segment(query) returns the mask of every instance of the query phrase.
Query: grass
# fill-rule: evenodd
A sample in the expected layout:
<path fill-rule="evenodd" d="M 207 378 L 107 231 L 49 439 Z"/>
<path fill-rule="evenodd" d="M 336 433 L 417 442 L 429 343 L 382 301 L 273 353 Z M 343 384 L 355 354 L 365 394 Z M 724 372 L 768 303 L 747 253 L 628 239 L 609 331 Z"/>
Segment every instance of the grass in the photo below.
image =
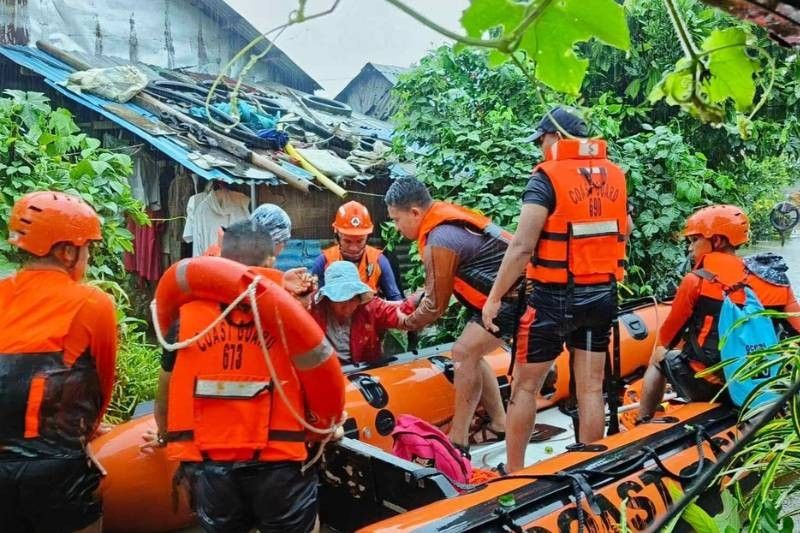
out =
<path fill-rule="evenodd" d="M 154 399 L 160 366 L 160 348 L 148 342 L 145 331 L 146 324 L 142 321 L 133 319 L 125 319 L 122 323 L 122 335 L 117 360 L 117 377 L 110 406 L 106 414 L 106 422 L 117 424 L 123 422 L 131 417 L 138 403 Z"/>

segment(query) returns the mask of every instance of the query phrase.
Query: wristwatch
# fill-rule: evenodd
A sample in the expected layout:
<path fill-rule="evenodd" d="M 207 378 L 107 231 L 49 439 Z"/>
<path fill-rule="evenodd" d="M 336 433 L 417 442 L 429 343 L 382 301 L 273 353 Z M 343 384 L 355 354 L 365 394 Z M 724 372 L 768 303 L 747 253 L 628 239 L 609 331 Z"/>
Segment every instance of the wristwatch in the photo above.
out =
<path fill-rule="evenodd" d="M 167 433 L 165 432 L 158 432 L 156 435 L 156 442 L 159 448 L 160 447 L 165 447 L 167 444 Z"/>

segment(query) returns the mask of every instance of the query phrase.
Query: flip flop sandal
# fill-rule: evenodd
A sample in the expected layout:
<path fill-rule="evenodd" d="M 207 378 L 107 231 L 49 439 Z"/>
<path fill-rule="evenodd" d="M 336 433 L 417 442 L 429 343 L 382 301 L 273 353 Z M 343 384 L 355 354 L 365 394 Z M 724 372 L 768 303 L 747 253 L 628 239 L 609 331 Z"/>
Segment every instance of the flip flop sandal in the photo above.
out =
<path fill-rule="evenodd" d="M 500 432 L 490 428 L 491 420 L 486 417 L 477 429 L 470 434 L 469 440 L 470 444 L 482 444 L 498 442 L 505 440 L 505 432 Z"/>

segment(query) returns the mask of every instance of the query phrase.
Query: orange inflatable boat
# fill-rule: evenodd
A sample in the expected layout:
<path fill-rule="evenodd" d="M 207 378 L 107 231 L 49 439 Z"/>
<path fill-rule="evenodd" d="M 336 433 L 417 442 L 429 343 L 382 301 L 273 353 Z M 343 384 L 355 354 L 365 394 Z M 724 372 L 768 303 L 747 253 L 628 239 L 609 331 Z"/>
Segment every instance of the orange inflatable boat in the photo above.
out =
<path fill-rule="evenodd" d="M 351 445 L 367 450 L 371 456 L 387 457 L 392 443 L 391 434 L 397 415 L 412 414 L 440 426 L 447 426 L 452 415 L 454 390 L 450 345 L 443 345 L 413 353 L 402 354 L 368 365 L 355 365 L 343 367 L 348 379 L 345 408 L 348 414 L 343 444 L 329 447 L 329 464 L 335 464 L 335 454 Z M 173 490 L 172 478 L 177 465 L 166 460 L 163 450 L 140 451 L 142 436 L 146 430 L 156 428 L 152 415 L 141 409 L 141 414 L 94 441 L 90 448 L 109 473 L 102 485 L 105 512 L 103 525 L 107 531 L 167 531 L 187 526 L 193 522 L 184 496 Z M 620 316 L 621 375 L 631 380 L 643 371 L 652 350 L 658 324 L 668 314 L 668 306 L 642 303 L 624 308 Z M 567 354 L 563 354 L 557 361 L 550 381 L 539 404 L 542 411 L 537 421 L 550 427 L 557 426 L 563 429 L 558 441 L 565 446 L 573 438 L 570 417 L 554 406 L 569 396 L 569 368 Z M 477 466 L 493 466 L 505 453 L 502 441 L 474 449 L 473 460 Z M 486 357 L 497 374 L 504 397 L 508 397 L 508 382 L 506 374 L 510 358 L 507 350 L 500 349 Z M 326 489 L 331 505 L 342 499 Z M 554 447 L 555 442 L 538 444 L 560 451 L 565 447 Z M 366 524 L 364 517 L 358 524 L 349 524 L 349 528 Z M 617 437 L 623 445 L 628 436 Z"/>

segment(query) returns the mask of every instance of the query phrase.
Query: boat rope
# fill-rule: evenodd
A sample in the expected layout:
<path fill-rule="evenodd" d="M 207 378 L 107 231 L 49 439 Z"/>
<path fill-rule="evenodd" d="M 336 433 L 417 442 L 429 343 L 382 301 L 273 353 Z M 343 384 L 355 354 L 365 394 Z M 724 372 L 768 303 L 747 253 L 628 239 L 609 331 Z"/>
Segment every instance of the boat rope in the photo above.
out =
<path fill-rule="evenodd" d="M 707 442 L 717 455 L 722 453 L 722 449 L 707 432 L 704 426 L 698 424 L 686 425 L 687 429 L 694 430 L 695 443 L 699 459 L 697 467 L 694 472 L 687 474 L 674 473 L 664 464 L 659 454 L 653 447 L 643 446 L 640 454 L 632 459 L 632 463 L 619 469 L 602 470 L 598 469 L 578 469 L 571 471 L 587 476 L 591 475 L 609 477 L 613 479 L 620 479 L 628 476 L 642 468 L 650 458 L 656 463 L 656 467 L 666 476 L 682 482 L 689 482 L 699 476 L 705 464 L 706 459 L 702 443 Z"/>
<path fill-rule="evenodd" d="M 716 462 L 696 479 L 690 488 L 686 490 L 682 498 L 664 514 L 656 518 L 647 531 L 655 533 L 660 531 L 671 521 L 681 514 L 686 507 L 706 489 L 708 485 L 739 452 L 745 446 L 750 442 L 757 432 L 776 417 L 784 407 L 800 390 L 800 379 L 798 379 L 767 409 L 762 413 L 754 424 L 743 431 L 739 440 L 730 448 L 717 457 Z"/>
<path fill-rule="evenodd" d="M 483 488 L 490 483 L 520 479 L 545 480 L 569 483 L 575 502 L 579 533 L 583 532 L 587 520 L 581 501 L 585 497 L 590 508 L 595 515 L 600 515 L 601 511 L 595 497 L 594 492 L 588 480 L 592 477 L 609 477 L 615 480 L 622 479 L 642 469 L 647 461 L 652 459 L 655 463 L 656 468 L 666 476 L 684 483 L 693 482 L 701 475 L 708 461 L 704 453 L 703 444 L 707 442 L 716 454 L 722 454 L 723 450 L 701 424 L 687 424 L 686 429 L 692 430 L 699 460 L 696 469 L 688 474 L 675 473 L 666 466 L 655 449 L 648 446 L 641 447 L 641 453 L 631 459 L 631 463 L 616 469 L 578 469 L 550 474 L 510 474 L 473 485 L 454 483 L 452 484 L 464 492 L 471 492 Z M 495 513 L 505 526 L 514 531 L 519 527 L 505 509 L 498 509 Z"/>
<path fill-rule="evenodd" d="M 585 497 L 588 504 L 593 513 L 599 516 L 602 512 L 596 500 L 594 492 L 586 477 L 583 473 L 573 472 L 559 472 L 551 474 L 512 474 L 502 477 L 487 480 L 483 485 L 509 480 L 523 479 L 540 480 L 544 480 L 568 483 L 572 490 L 572 495 L 575 501 L 576 509 L 576 518 L 578 522 L 578 533 L 583 533 L 585 525 L 585 514 L 582 504 L 582 499 Z M 511 520 L 510 515 L 507 520 Z M 512 524 L 516 525 L 513 521 Z"/>

